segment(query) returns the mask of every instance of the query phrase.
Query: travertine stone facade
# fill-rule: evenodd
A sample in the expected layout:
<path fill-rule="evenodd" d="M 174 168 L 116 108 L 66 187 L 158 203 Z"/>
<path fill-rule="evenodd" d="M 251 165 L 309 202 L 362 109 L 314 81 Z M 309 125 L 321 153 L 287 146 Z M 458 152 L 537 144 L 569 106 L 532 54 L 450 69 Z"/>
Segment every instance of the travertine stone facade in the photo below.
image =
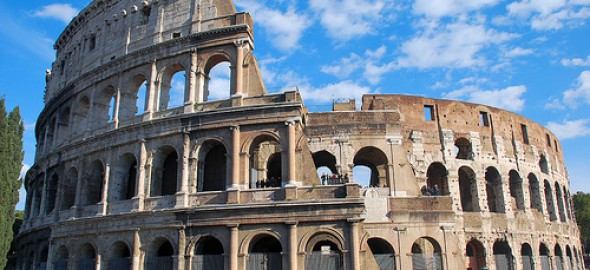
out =
<path fill-rule="evenodd" d="M 533 269 L 583 269 L 579 234 L 573 213 L 568 179 L 559 142 L 546 128 L 519 115 L 482 105 L 401 95 L 364 95 L 361 110 L 356 112 L 354 101 L 335 103 L 333 112 L 309 113 L 297 91 L 267 95 L 253 52 L 253 23 L 249 13 L 237 13 L 231 0 L 95 0 L 71 22 L 55 44 L 56 61 L 47 75 L 45 106 L 37 122 L 36 133 L 38 143 L 35 163 L 26 176 L 27 199 L 25 221 L 17 238 L 17 269 L 323 269 Z M 230 64 L 231 80 L 228 99 L 211 100 L 208 86 L 210 69 L 225 61 Z M 172 80 L 180 76 L 184 83 L 184 98 L 180 103 L 171 98 Z M 358 167 L 370 170 L 368 186 L 359 185 Z M 321 170 L 332 175 L 317 176 Z"/>

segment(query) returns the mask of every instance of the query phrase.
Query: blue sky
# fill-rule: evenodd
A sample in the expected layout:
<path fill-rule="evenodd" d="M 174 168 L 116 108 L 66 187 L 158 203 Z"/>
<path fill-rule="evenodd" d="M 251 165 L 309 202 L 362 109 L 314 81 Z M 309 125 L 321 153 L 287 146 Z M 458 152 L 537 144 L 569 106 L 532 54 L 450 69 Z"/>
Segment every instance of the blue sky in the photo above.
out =
<path fill-rule="evenodd" d="M 572 191 L 590 192 L 588 175 L 590 143 L 590 0 L 520 0 L 510 1 L 488 0 L 262 0 L 235 0 L 238 9 L 252 13 L 256 23 L 256 53 L 268 91 L 277 92 L 287 87 L 299 89 L 311 110 L 322 109 L 334 98 L 357 98 L 366 93 L 400 93 L 461 100 L 491 105 L 521 114 L 551 129 L 561 141 L 571 182 Z M 54 57 L 53 43 L 70 19 L 89 2 L 90 0 L 65 1 L 0 1 L 0 94 L 6 97 L 7 107 L 20 106 L 26 126 L 24 169 L 33 163 L 35 142 L 34 127 L 37 116 L 43 107 L 44 75 Z M 222 71 L 218 77 L 220 86 L 227 80 Z"/>

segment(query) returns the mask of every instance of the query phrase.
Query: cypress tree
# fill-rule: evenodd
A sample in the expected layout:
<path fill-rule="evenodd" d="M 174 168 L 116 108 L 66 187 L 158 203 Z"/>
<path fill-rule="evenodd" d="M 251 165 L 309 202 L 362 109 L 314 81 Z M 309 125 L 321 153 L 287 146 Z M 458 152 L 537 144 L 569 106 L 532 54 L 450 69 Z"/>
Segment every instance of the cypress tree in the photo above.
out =
<path fill-rule="evenodd" d="M 7 114 L 5 104 L 5 99 L 1 97 L 0 102 L 0 255 L 0 269 L 4 268 L 7 262 L 6 254 L 8 253 L 13 237 L 12 227 L 15 217 L 14 213 L 16 205 L 19 199 L 19 190 L 23 181 L 19 178 L 22 165 L 22 161 L 24 157 L 22 140 L 24 131 L 24 127 L 21 118 L 19 108 L 17 107 Z"/>

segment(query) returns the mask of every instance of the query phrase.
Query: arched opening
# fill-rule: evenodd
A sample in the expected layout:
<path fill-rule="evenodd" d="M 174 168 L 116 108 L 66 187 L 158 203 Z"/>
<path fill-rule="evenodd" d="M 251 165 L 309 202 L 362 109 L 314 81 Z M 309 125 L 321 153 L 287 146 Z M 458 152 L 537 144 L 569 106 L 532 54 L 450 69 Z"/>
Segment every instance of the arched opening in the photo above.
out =
<path fill-rule="evenodd" d="M 493 167 L 488 167 L 485 172 L 486 188 L 486 192 L 489 211 L 492 212 L 505 213 L 505 207 L 503 193 L 501 177 L 498 171 Z"/>
<path fill-rule="evenodd" d="M 551 265 L 549 257 L 549 250 L 547 246 L 545 244 L 541 243 L 539 249 L 539 253 L 541 264 L 541 270 L 549 270 L 551 269 Z"/>
<path fill-rule="evenodd" d="M 197 245 L 195 249 L 195 256 L 192 262 L 192 269 L 195 270 L 224 269 L 224 253 L 223 246 L 215 237 L 207 236 L 200 240 Z"/>
<path fill-rule="evenodd" d="M 57 174 L 53 174 L 48 183 L 45 194 L 46 194 L 46 202 L 45 213 L 46 215 L 51 213 L 55 208 L 56 202 L 56 197 L 58 186 L 59 181 L 58 180 L 58 176 Z"/>
<path fill-rule="evenodd" d="M 64 141 L 70 134 L 69 126 L 70 124 L 70 113 L 71 115 L 70 107 L 65 107 L 60 113 L 59 119 L 58 122 L 58 138 L 60 138 Z"/>
<path fill-rule="evenodd" d="M 564 198 L 565 202 L 566 212 L 568 219 L 571 220 L 573 219 L 571 203 L 571 198 L 570 193 L 564 185 L 563 190 Z"/>
<path fill-rule="evenodd" d="M 422 237 L 417 240 L 413 243 L 411 251 L 412 253 L 412 264 L 414 270 L 443 270 L 441 251 L 440 246 L 437 241 L 431 238 L 426 237 Z"/>
<path fill-rule="evenodd" d="M 77 168 L 73 167 L 68 170 L 66 175 L 66 179 L 60 187 L 60 193 L 61 201 L 60 210 L 67 210 L 71 208 L 75 203 L 76 191 L 76 187 L 78 179 L 78 173 Z"/>
<path fill-rule="evenodd" d="M 282 247 L 280 242 L 275 238 L 269 235 L 261 235 L 253 239 L 250 245 L 248 258 L 247 263 L 247 270 L 268 270 L 266 269 L 281 270 L 282 268 Z"/>
<path fill-rule="evenodd" d="M 252 143 L 250 147 L 250 176 L 251 186 L 254 185 L 259 188 L 272 187 L 280 187 L 282 184 L 282 148 L 279 142 L 274 137 L 263 135 L 256 138 Z"/>
<path fill-rule="evenodd" d="M 575 267 L 574 260 L 572 254 L 572 252 L 569 245 L 566 245 L 566 264 L 568 265 L 568 269 L 572 270 L 576 269 Z"/>
<path fill-rule="evenodd" d="M 230 95 L 234 94 L 231 88 L 232 83 L 231 74 L 230 62 L 225 56 L 221 55 L 216 55 L 211 58 L 205 70 L 206 72 L 203 101 L 212 101 L 229 99 Z"/>
<path fill-rule="evenodd" d="M 387 187 L 387 166 L 388 162 L 387 157 L 381 150 L 375 147 L 368 146 L 361 149 L 356 153 L 353 162 L 355 166 L 365 166 L 371 169 L 371 176 L 369 186 L 378 187 Z M 356 178 L 356 175 L 354 175 L 353 179 L 355 183 L 359 183 Z"/>
<path fill-rule="evenodd" d="M 390 244 L 386 241 L 380 238 L 371 238 L 367 240 L 367 244 L 369 248 L 370 253 L 368 253 L 366 257 L 368 269 L 392 270 L 396 270 L 395 255 L 394 250 Z"/>
<path fill-rule="evenodd" d="M 221 191 L 225 190 L 228 184 L 227 181 L 227 150 L 222 143 L 215 141 L 205 142 L 200 150 L 199 157 L 199 173 L 198 178 L 197 191 Z"/>
<path fill-rule="evenodd" d="M 512 252 L 510 247 L 506 241 L 499 241 L 501 240 L 494 242 L 493 249 L 493 254 L 495 259 L 496 269 L 500 269 L 511 270 L 514 268 L 513 263 Z"/>
<path fill-rule="evenodd" d="M 94 104 L 94 109 L 93 113 L 95 122 L 93 123 L 104 124 L 114 120 L 115 100 L 115 90 L 113 86 L 108 86 L 98 93 L 95 99 Z"/>
<path fill-rule="evenodd" d="M 146 111 L 147 107 L 147 80 L 145 76 L 141 74 L 139 74 L 132 77 L 124 91 L 121 91 L 120 99 L 121 97 L 118 119 L 128 119 L 138 115 L 142 115 Z"/>
<path fill-rule="evenodd" d="M 553 194 L 551 186 L 549 182 L 550 181 L 545 180 L 544 183 L 544 188 L 546 207 L 551 221 L 557 220 L 557 217 L 555 209 L 555 204 L 553 198 Z"/>
<path fill-rule="evenodd" d="M 37 265 L 39 270 L 48 268 L 47 267 L 48 251 L 48 247 L 44 247 L 39 255 L 38 263 Z"/>
<path fill-rule="evenodd" d="M 345 269 L 342 252 L 335 237 L 325 234 L 318 234 L 308 242 L 306 259 L 305 264 L 305 270 L 336 270 Z"/>
<path fill-rule="evenodd" d="M 486 260 L 485 255 L 486 257 L 485 249 L 482 243 L 474 239 L 473 239 L 467 243 L 466 248 L 466 255 L 468 259 L 466 269 L 469 270 L 476 270 L 483 269 L 486 265 Z"/>
<path fill-rule="evenodd" d="M 103 164 L 100 160 L 96 160 L 91 163 L 90 169 L 84 179 L 83 189 L 84 191 L 83 195 L 81 199 L 83 205 L 91 205 L 96 204 L 100 202 L 102 198 L 103 188 L 103 182 L 105 174 Z"/>
<path fill-rule="evenodd" d="M 51 149 L 53 146 L 55 141 L 54 138 L 55 136 L 53 135 L 57 135 L 55 131 L 55 124 L 57 120 L 54 118 L 52 118 L 49 123 L 47 127 L 46 140 L 46 145 L 45 149 Z"/>
<path fill-rule="evenodd" d="M 61 246 L 58 250 L 54 260 L 53 263 L 53 269 L 58 270 L 67 270 L 68 268 L 68 260 L 69 256 L 67 247 L 63 246 Z"/>
<path fill-rule="evenodd" d="M 164 146 L 157 151 L 156 156 L 153 161 L 153 173 L 150 194 L 152 197 L 173 195 L 177 192 L 178 168 L 178 156 L 176 150 L 169 146 Z"/>
<path fill-rule="evenodd" d="M 76 105 L 76 109 L 74 113 L 73 125 L 75 134 L 83 134 L 86 130 L 88 122 L 90 122 L 88 118 L 88 114 L 90 109 L 90 99 L 86 96 L 82 96 L 78 101 Z M 46 140 L 46 144 L 49 145 L 49 140 Z"/>
<path fill-rule="evenodd" d="M 174 249 L 171 243 L 167 239 L 163 238 L 158 238 L 152 245 L 150 249 L 146 255 L 144 269 L 172 270 L 173 265 L 173 261 Z"/>
<path fill-rule="evenodd" d="M 524 243 L 521 247 L 521 253 L 522 269 L 525 270 L 533 270 L 534 260 L 531 247 L 528 243 Z"/>
<path fill-rule="evenodd" d="M 563 253 L 561 248 L 559 244 L 556 244 L 554 250 L 554 255 L 555 263 L 557 270 L 564 270 L 564 264 Z"/>
<path fill-rule="evenodd" d="M 127 270 L 131 269 L 132 260 L 131 259 L 131 253 L 129 247 L 124 242 L 118 241 L 112 245 L 110 250 L 111 254 L 109 259 L 108 268 L 110 270 Z"/>
<path fill-rule="evenodd" d="M 158 106 L 158 111 L 162 111 L 166 110 L 170 108 L 180 107 L 184 105 L 185 88 L 186 82 L 186 78 L 184 68 L 180 65 L 176 64 L 169 67 L 162 73 L 161 78 L 159 95 Z"/>
<path fill-rule="evenodd" d="M 336 157 L 327 151 L 319 151 L 312 154 L 316 170 L 317 173 L 322 185 L 333 184 L 329 182 L 333 178 L 332 176 L 336 175 L 338 172 L 336 165 Z"/>
<path fill-rule="evenodd" d="M 40 210 L 43 192 L 44 181 L 42 180 L 45 178 L 45 174 L 41 174 L 37 179 L 37 182 L 34 186 L 33 197 L 33 204 L 32 217 L 38 217 L 40 214 Z"/>
<path fill-rule="evenodd" d="M 448 172 L 446 168 L 443 164 L 436 162 L 431 164 L 428 168 L 427 173 L 427 190 L 431 195 L 435 196 L 442 195 L 446 196 L 450 194 L 448 186 L 448 179 L 447 181 Z"/>
<path fill-rule="evenodd" d="M 130 153 L 125 154 L 120 156 L 117 162 L 117 164 L 113 169 L 114 178 L 113 185 L 113 200 L 116 201 L 128 200 L 134 197 L 136 193 L 137 171 L 137 160 L 134 155 Z"/>
<path fill-rule="evenodd" d="M 541 155 L 539 161 L 539 166 L 542 173 L 548 174 L 549 172 L 549 168 L 547 160 L 545 156 L 543 155 Z"/>
<path fill-rule="evenodd" d="M 561 222 L 565 222 L 566 220 L 564 202 L 564 200 L 561 187 L 560 186 L 556 181 L 555 183 L 555 191 L 558 208 L 559 217 Z"/>
<path fill-rule="evenodd" d="M 459 168 L 459 182 L 460 194 L 462 210 L 468 212 L 479 211 L 478 195 L 477 189 L 476 178 L 475 174 L 472 169 L 466 166 L 464 166 Z"/>
<path fill-rule="evenodd" d="M 474 156 L 471 142 L 468 139 L 464 138 L 459 138 L 455 141 L 455 145 L 456 157 L 458 159 L 472 160 Z"/>
<path fill-rule="evenodd" d="M 530 205 L 531 209 L 536 209 L 539 213 L 543 213 L 543 207 L 541 191 L 538 179 L 537 178 L 533 173 L 528 174 L 529 187 Z"/>
<path fill-rule="evenodd" d="M 91 244 L 87 243 L 83 245 L 82 245 L 80 249 L 79 250 L 79 256 L 78 267 L 75 269 L 82 270 L 92 270 L 96 269 L 96 252 L 94 248 Z"/>
<path fill-rule="evenodd" d="M 523 210 L 525 209 L 524 202 L 524 195 L 522 186 L 522 180 L 518 172 L 512 169 L 509 173 L 509 178 L 510 194 L 512 202 L 512 208 L 516 207 L 517 210 Z"/>

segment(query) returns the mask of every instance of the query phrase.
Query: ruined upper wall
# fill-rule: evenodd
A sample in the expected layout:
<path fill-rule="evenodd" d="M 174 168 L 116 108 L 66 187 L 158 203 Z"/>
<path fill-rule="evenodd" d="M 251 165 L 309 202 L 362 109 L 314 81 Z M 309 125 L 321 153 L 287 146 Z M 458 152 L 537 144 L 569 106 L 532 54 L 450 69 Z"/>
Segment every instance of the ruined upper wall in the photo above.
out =
<path fill-rule="evenodd" d="M 51 72 L 47 74 L 46 102 L 56 95 L 60 90 L 80 76 L 125 55 L 163 42 L 197 33 L 238 25 L 247 25 L 253 30 L 253 20 L 246 14 L 237 14 L 232 0 L 111 0 L 95 0 L 75 17 L 61 34 L 54 45 L 56 52 L 56 59 L 51 68 Z"/>

